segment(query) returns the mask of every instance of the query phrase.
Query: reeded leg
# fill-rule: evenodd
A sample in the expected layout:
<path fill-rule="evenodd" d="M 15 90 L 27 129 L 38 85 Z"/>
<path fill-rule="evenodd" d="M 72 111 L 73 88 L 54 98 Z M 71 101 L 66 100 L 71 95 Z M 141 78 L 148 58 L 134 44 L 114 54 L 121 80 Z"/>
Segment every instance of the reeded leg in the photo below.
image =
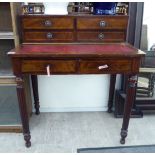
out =
<path fill-rule="evenodd" d="M 116 78 L 116 74 L 112 74 L 111 76 L 110 74 L 110 83 L 109 94 L 108 107 L 108 112 L 111 113 L 112 111 L 113 102 L 115 89 Z"/>
<path fill-rule="evenodd" d="M 121 144 L 125 144 L 125 139 L 127 136 L 129 121 L 132 108 L 135 98 L 136 89 L 137 77 L 136 75 L 129 75 L 127 83 L 126 97 L 126 101 L 124 109 L 123 122 L 121 132 L 121 138 L 120 142 Z"/>
<path fill-rule="evenodd" d="M 40 109 L 39 100 L 38 86 L 38 82 L 37 75 L 31 75 L 32 85 L 34 100 L 34 104 L 36 112 L 36 115 L 39 115 L 40 114 L 39 107 Z"/>
<path fill-rule="evenodd" d="M 17 93 L 19 105 L 19 107 L 21 118 L 23 130 L 24 140 L 26 141 L 25 145 L 27 146 L 25 147 L 30 147 L 31 145 L 31 140 L 30 142 L 31 137 L 29 127 L 29 120 L 28 115 L 26 102 L 25 98 L 24 87 L 24 83 L 23 78 L 22 76 L 18 76 L 17 78 L 16 76 L 17 88 Z"/>

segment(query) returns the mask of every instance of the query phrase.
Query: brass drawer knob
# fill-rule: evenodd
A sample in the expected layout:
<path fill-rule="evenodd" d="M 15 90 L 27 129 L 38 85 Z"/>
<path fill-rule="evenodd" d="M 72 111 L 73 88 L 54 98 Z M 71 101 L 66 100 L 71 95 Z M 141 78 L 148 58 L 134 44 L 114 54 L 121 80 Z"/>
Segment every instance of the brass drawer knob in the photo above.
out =
<path fill-rule="evenodd" d="M 46 20 L 44 23 L 44 25 L 48 27 L 51 26 L 52 26 L 52 22 L 50 20 Z"/>
<path fill-rule="evenodd" d="M 47 38 L 48 39 L 52 39 L 53 38 L 53 34 L 49 32 L 49 34 L 48 32 L 46 36 Z"/>
<path fill-rule="evenodd" d="M 106 26 L 106 22 L 104 21 L 100 21 L 99 25 L 101 26 L 99 27 L 105 27 Z"/>
<path fill-rule="evenodd" d="M 104 34 L 102 33 L 101 32 L 98 36 L 99 39 L 102 40 L 104 39 Z"/>
<path fill-rule="evenodd" d="M 109 67 L 106 63 L 105 65 L 102 65 L 97 68 L 100 70 L 105 69 Z"/>

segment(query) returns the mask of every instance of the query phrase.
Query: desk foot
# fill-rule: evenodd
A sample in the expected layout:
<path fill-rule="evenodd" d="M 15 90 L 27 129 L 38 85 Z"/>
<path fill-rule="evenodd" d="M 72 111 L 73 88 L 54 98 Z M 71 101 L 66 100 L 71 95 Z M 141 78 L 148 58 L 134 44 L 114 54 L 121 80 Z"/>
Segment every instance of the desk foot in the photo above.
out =
<path fill-rule="evenodd" d="M 39 111 L 40 106 L 39 105 L 39 100 L 36 104 L 36 102 L 34 103 L 36 112 L 34 113 L 37 115 L 41 114 L 40 113 L 40 109 Z"/>
<path fill-rule="evenodd" d="M 108 108 L 108 111 L 106 112 L 111 113 L 113 112 L 111 108 Z"/>
<path fill-rule="evenodd" d="M 125 139 L 121 138 L 120 142 L 121 144 L 125 144 Z"/>
<path fill-rule="evenodd" d="M 25 145 L 28 149 L 31 145 L 31 140 L 30 142 L 31 136 L 30 134 L 24 134 L 24 140 L 26 141 Z"/>
<path fill-rule="evenodd" d="M 125 139 L 127 136 L 127 130 L 121 130 L 121 138 L 120 142 L 121 144 L 125 144 Z"/>
<path fill-rule="evenodd" d="M 40 114 L 40 111 L 36 111 L 35 114 L 38 115 Z"/>

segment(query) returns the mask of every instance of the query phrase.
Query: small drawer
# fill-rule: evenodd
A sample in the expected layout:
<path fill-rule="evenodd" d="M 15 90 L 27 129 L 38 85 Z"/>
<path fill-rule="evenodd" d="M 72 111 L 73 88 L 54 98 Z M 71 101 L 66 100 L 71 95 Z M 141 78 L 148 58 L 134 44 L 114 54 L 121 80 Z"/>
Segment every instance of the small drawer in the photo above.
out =
<path fill-rule="evenodd" d="M 94 32 L 88 31 L 90 32 L 78 32 L 77 35 L 77 39 L 78 41 L 87 42 L 87 41 L 92 42 L 121 42 L 125 41 L 126 37 L 125 39 L 125 33 L 123 32 Z"/>
<path fill-rule="evenodd" d="M 75 73 L 76 71 L 76 61 L 72 60 L 65 60 L 67 61 L 63 60 L 23 60 L 22 63 L 22 72 L 25 73 L 31 73 L 35 74 L 33 73 L 47 74 L 47 68 L 49 65 L 50 74 L 60 74 L 71 73 Z"/>
<path fill-rule="evenodd" d="M 48 17 L 44 16 L 40 17 L 36 17 L 32 16 L 33 17 L 22 18 L 22 23 L 23 29 L 73 29 L 74 25 L 73 18 L 65 17 Z"/>
<path fill-rule="evenodd" d="M 85 18 L 86 17 L 77 18 L 77 29 L 81 30 L 94 29 L 112 29 L 123 30 L 127 29 L 128 20 L 128 16 L 113 16 L 115 17 L 109 16 L 105 16 L 101 17 L 97 17 Z"/>
<path fill-rule="evenodd" d="M 105 74 L 114 73 L 126 73 L 131 71 L 132 63 L 130 60 L 109 60 L 106 59 L 106 60 L 95 61 L 91 60 L 82 60 L 80 63 L 80 73 L 85 74 L 100 74 L 107 73 Z"/>
<path fill-rule="evenodd" d="M 74 37 L 73 32 L 66 32 L 66 31 L 64 32 L 60 31 L 62 32 L 50 31 L 26 31 L 25 33 L 24 31 L 23 41 L 28 42 L 60 42 L 58 41 L 63 42 L 70 42 L 74 40 Z"/>

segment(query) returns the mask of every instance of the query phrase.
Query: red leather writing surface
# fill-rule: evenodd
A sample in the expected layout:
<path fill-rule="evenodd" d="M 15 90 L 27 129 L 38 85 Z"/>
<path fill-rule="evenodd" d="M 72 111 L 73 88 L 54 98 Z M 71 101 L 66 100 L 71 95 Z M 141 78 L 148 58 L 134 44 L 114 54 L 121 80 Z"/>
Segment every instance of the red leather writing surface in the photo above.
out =
<path fill-rule="evenodd" d="M 14 55 L 19 56 L 29 55 L 30 56 L 48 56 L 87 56 L 110 56 L 131 56 L 136 55 L 140 53 L 139 50 L 128 44 L 124 43 L 110 43 L 108 44 L 49 44 L 33 44 L 22 45 L 22 46 L 11 51 Z"/>

